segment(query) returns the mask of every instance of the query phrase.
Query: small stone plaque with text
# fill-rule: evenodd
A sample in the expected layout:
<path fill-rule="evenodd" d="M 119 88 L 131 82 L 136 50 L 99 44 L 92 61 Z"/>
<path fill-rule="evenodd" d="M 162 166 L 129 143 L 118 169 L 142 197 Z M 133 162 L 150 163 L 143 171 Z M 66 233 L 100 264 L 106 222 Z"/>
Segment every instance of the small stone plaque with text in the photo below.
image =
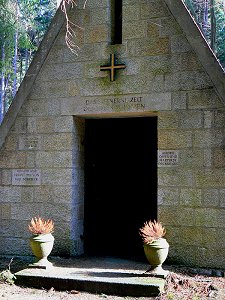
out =
<path fill-rule="evenodd" d="M 30 186 L 35 185 L 41 185 L 41 171 L 36 169 L 18 169 L 12 171 L 12 185 L 23 185 L 21 186 L 28 185 Z"/>
<path fill-rule="evenodd" d="M 179 151 L 177 150 L 158 150 L 158 166 L 161 167 L 169 167 L 176 166 L 178 165 L 179 155 Z"/>

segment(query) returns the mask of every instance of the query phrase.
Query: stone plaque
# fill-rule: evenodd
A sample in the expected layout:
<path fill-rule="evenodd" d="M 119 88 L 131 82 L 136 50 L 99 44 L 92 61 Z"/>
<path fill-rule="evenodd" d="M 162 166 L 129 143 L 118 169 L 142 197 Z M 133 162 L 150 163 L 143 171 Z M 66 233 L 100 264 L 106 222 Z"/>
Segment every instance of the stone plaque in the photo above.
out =
<path fill-rule="evenodd" d="M 158 166 L 161 167 L 167 167 L 176 166 L 178 165 L 179 157 L 179 151 L 177 150 L 158 150 Z"/>
<path fill-rule="evenodd" d="M 28 186 L 35 185 L 40 185 L 41 183 L 41 171 L 36 169 L 18 169 L 12 171 L 12 185 L 30 185 Z"/>
<path fill-rule="evenodd" d="M 19 150 L 36 150 L 40 148 L 40 137 L 36 136 L 22 136 L 21 138 L 20 136 L 19 143 Z"/>
<path fill-rule="evenodd" d="M 107 113 L 130 112 L 144 112 L 164 110 L 171 110 L 171 93 L 167 92 L 166 93 L 138 94 L 133 94 L 116 96 L 80 97 L 76 97 L 64 98 L 61 103 L 62 111 L 62 115 L 72 115 L 70 114 L 78 115 Z"/>

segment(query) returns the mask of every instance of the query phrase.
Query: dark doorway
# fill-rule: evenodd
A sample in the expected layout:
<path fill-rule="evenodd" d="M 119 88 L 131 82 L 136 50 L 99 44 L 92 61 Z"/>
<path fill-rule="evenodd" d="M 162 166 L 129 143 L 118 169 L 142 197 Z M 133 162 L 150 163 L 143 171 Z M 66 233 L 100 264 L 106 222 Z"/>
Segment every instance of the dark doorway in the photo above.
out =
<path fill-rule="evenodd" d="M 143 118 L 92 119 L 86 119 L 85 134 L 85 193 L 84 240 L 85 254 L 91 255 L 114 256 L 138 259 L 143 256 L 143 249 L 141 240 L 138 234 L 138 230 L 144 221 L 157 218 L 157 118 L 155 117 Z"/>

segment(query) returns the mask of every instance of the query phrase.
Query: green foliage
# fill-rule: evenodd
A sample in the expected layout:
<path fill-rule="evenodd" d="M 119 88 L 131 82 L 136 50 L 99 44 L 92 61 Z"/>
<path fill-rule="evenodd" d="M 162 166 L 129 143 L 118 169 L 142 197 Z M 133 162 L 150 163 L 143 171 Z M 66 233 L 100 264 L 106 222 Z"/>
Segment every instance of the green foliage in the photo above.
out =
<path fill-rule="evenodd" d="M 1 272 L 0 273 L 0 282 L 11 284 L 14 284 L 15 279 L 16 279 L 15 275 L 11 273 L 11 271 L 7 269 L 8 270 L 5 270 Z"/>
<path fill-rule="evenodd" d="M 0 0 L 0 124 L 4 115 L 11 103 L 14 97 L 15 91 L 19 86 L 40 43 L 51 21 L 56 9 L 56 0 Z"/>
<path fill-rule="evenodd" d="M 184 0 L 185 3 L 190 11 L 190 12 L 198 24 L 206 39 L 211 46 L 217 57 L 224 68 L 225 68 L 225 2 L 222 0 Z M 215 38 L 215 43 L 212 41 L 213 37 L 212 32 L 215 32 L 216 37 Z M 215 19 L 213 23 L 212 19 L 215 15 Z"/>
<path fill-rule="evenodd" d="M 8 268 L 0 272 L 0 283 L 2 282 L 4 283 L 13 284 L 16 278 L 14 275 L 13 273 L 12 275 L 10 268 L 13 261 L 13 259 L 12 257 L 8 265 Z"/>

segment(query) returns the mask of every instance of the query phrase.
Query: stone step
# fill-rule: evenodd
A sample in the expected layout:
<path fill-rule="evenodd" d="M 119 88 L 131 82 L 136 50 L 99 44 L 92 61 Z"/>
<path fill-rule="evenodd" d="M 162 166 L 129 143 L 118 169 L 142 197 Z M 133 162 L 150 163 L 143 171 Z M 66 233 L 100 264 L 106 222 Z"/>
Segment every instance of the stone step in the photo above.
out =
<path fill-rule="evenodd" d="M 16 283 L 25 286 L 32 286 L 32 287 L 49 289 L 52 287 L 56 290 L 72 290 L 83 291 L 93 293 L 113 295 L 123 296 L 146 297 L 157 296 L 163 291 L 165 283 L 165 279 L 151 277 L 144 273 L 149 267 L 147 264 L 120 259 L 110 258 L 92 258 L 64 259 L 59 259 L 53 258 L 53 267 L 47 270 L 34 268 L 28 268 L 20 271 L 15 274 L 16 278 Z"/>

